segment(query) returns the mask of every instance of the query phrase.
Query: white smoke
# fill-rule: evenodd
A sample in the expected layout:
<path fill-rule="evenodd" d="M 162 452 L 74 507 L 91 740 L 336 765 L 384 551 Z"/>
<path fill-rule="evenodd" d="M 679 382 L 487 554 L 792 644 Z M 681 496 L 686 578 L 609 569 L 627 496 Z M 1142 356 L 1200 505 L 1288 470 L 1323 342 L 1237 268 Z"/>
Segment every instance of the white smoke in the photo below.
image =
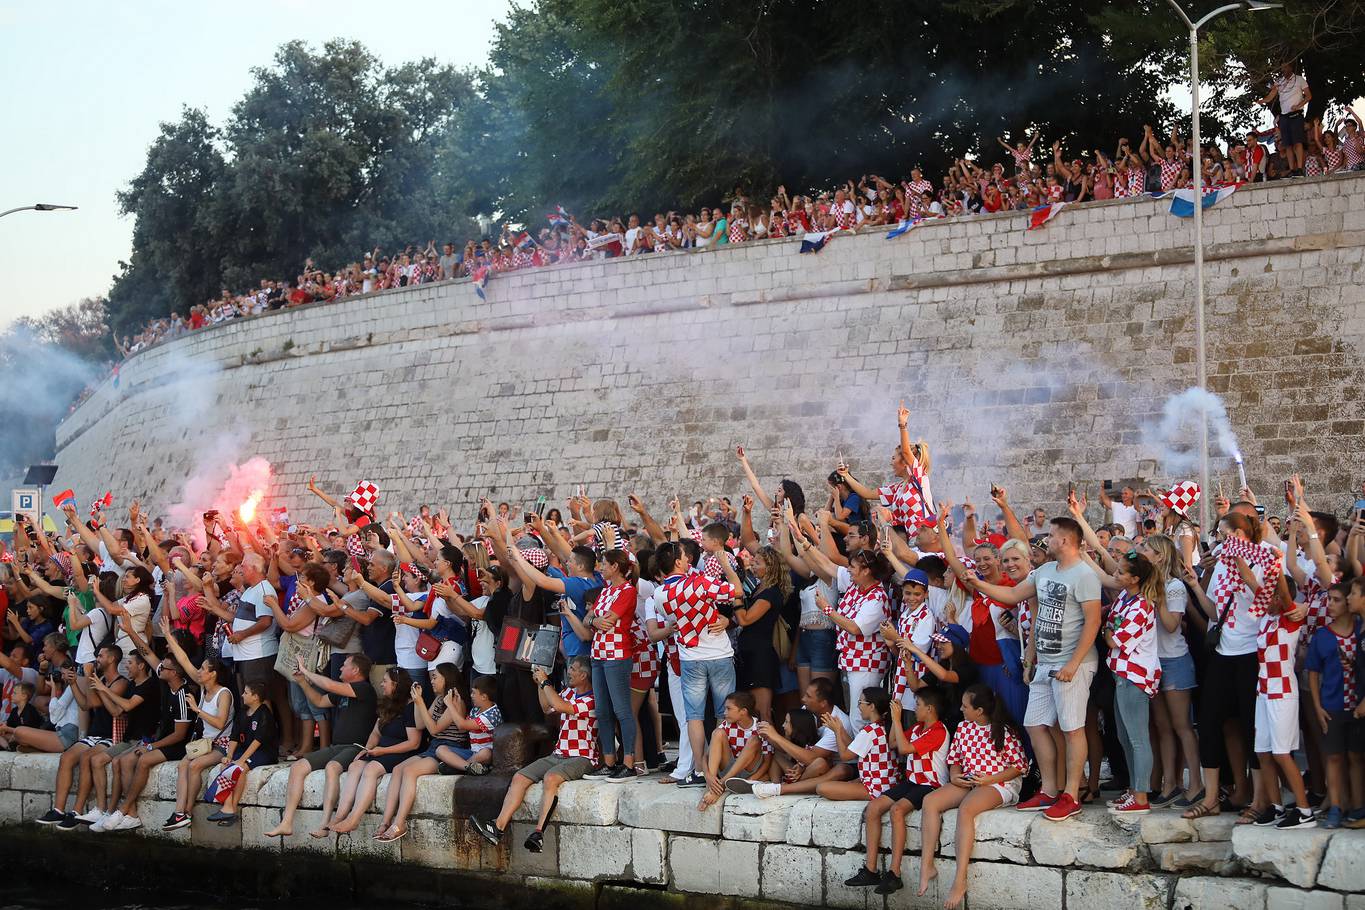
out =
<path fill-rule="evenodd" d="M 1198 467 L 1200 462 L 1201 415 L 1207 415 L 1211 453 L 1230 458 L 1240 457 L 1240 448 L 1225 406 L 1219 396 L 1198 387 L 1191 387 L 1167 400 L 1163 405 L 1160 419 L 1146 427 L 1144 436 L 1167 475 L 1172 477 L 1187 474 Z"/>

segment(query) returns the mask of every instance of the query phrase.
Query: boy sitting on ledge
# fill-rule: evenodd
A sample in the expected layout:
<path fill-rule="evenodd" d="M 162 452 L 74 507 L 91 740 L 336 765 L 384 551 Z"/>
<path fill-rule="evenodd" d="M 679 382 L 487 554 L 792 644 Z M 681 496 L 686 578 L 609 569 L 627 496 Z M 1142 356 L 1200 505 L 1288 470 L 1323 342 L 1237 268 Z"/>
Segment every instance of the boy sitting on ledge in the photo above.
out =
<path fill-rule="evenodd" d="M 533 670 L 541 706 L 546 714 L 560 713 L 563 717 L 553 754 L 532 762 L 514 775 L 497 819 L 487 821 L 471 815 L 469 825 L 490 844 L 496 845 L 505 833 L 515 812 L 525 800 L 526 793 L 535 782 L 544 781 L 541 812 L 536 828 L 525 841 L 527 851 L 538 853 L 543 850 L 543 832 L 557 803 L 557 791 L 567 781 L 580 779 L 599 762 L 600 753 L 596 734 L 595 705 L 591 683 L 591 664 L 588 655 L 577 655 L 569 659 L 567 671 L 569 686 L 556 694 L 545 672 L 540 667 Z"/>

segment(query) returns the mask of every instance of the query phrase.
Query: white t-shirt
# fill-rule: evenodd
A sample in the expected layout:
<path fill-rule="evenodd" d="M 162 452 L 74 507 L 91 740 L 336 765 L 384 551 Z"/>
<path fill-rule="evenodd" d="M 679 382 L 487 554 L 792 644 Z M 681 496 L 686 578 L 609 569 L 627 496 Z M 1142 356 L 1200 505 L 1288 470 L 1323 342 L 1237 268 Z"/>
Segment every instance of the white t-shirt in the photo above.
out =
<path fill-rule="evenodd" d="M 832 729 L 822 726 L 820 739 L 816 742 L 812 748 L 827 751 L 833 754 L 838 761 L 838 749 L 836 735 Z M 831 713 L 841 723 L 850 741 L 855 738 L 856 733 L 848 714 L 836 705 L 832 709 Z"/>
<path fill-rule="evenodd" d="M 1138 511 L 1136 507 L 1126 505 L 1121 501 L 1116 500 L 1111 503 L 1110 509 L 1113 523 L 1123 525 L 1126 537 L 1133 538 L 1137 535 L 1138 519 Z"/>
<path fill-rule="evenodd" d="M 73 686 L 68 686 L 58 698 L 49 700 L 49 718 L 54 728 L 59 729 L 65 725 L 79 726 L 79 708 L 75 701 Z"/>
<path fill-rule="evenodd" d="M 275 597 L 275 591 L 268 581 L 263 581 L 246 589 L 241 596 L 243 604 L 250 604 L 254 609 L 254 619 L 244 618 L 240 613 L 234 618 L 231 631 L 235 634 L 250 628 L 260 618 L 271 618 L 272 625 L 260 633 L 233 644 L 232 649 L 233 659 L 239 661 L 256 659 L 275 655 L 278 651 L 278 640 L 273 626 L 273 612 L 264 599 L 268 596 Z"/>
<path fill-rule="evenodd" d="M 103 607 L 97 606 L 85 613 L 91 624 L 81 629 L 78 639 L 75 661 L 78 666 L 83 666 L 94 662 L 98 646 L 108 635 L 115 626 L 114 620 Z"/>
<path fill-rule="evenodd" d="M 1159 614 L 1156 618 L 1156 626 L 1158 642 L 1158 657 L 1162 659 L 1171 659 L 1184 656 L 1189 650 L 1182 628 L 1178 627 L 1174 632 L 1169 632 L 1162 623 Z M 1167 610 L 1173 614 L 1184 614 L 1188 606 L 1188 593 L 1183 583 L 1177 579 L 1168 579 L 1165 588 Z"/>
<path fill-rule="evenodd" d="M 471 661 L 474 667 L 480 674 L 491 675 L 496 672 L 497 666 L 494 658 L 495 650 L 492 632 L 484 621 L 477 621 L 471 632 Z M 482 595 L 469 603 L 482 612 L 490 599 L 488 595 Z"/>
<path fill-rule="evenodd" d="M 151 604 L 148 596 L 140 594 L 121 602 L 122 607 L 127 611 L 134 630 L 144 642 L 149 641 L 149 628 L 151 616 Z M 115 643 L 121 650 L 125 658 L 137 649 L 128 633 L 123 628 L 121 623 L 116 623 L 116 632 Z"/>
<path fill-rule="evenodd" d="M 1308 90 L 1308 85 L 1305 78 L 1300 74 L 1294 74 L 1290 77 L 1277 79 L 1275 85 L 1278 91 L 1281 114 L 1287 114 L 1296 111 L 1303 100 L 1304 95 Z"/>

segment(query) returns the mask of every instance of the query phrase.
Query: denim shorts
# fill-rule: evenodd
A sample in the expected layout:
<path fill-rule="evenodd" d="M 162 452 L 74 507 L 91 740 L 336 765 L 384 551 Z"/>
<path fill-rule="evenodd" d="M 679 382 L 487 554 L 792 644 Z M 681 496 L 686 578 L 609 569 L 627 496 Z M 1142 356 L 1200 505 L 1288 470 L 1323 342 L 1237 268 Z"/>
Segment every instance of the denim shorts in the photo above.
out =
<path fill-rule="evenodd" d="M 836 670 L 835 649 L 837 629 L 828 629 L 800 630 L 797 642 L 797 666 L 809 668 L 810 672 L 832 672 Z"/>
<path fill-rule="evenodd" d="M 711 660 L 681 661 L 681 679 L 686 720 L 705 720 L 707 708 L 707 696 L 710 695 L 715 716 L 721 718 L 725 699 L 735 691 L 736 675 L 733 657 L 726 657 Z"/>
<path fill-rule="evenodd" d="M 64 749 L 69 749 L 80 739 L 79 729 L 77 725 L 73 724 L 64 724 L 56 729 L 56 733 Z"/>
<path fill-rule="evenodd" d="M 298 682 L 290 680 L 289 685 L 289 702 L 296 719 L 320 721 L 328 718 L 328 708 L 318 707 L 310 702 Z"/>
<path fill-rule="evenodd" d="M 1160 658 L 1161 676 L 1159 685 L 1161 691 L 1182 691 L 1196 689 L 1196 674 L 1194 661 L 1192 655 L 1188 653 L 1176 658 Z"/>

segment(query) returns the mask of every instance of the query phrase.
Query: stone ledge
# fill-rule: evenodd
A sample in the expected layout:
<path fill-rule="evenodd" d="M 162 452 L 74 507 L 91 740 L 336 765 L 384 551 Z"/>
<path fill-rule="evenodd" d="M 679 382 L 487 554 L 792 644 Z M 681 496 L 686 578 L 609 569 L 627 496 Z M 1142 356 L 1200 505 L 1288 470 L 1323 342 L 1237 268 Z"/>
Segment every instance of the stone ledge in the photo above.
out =
<path fill-rule="evenodd" d="M 354 835 L 315 840 L 301 834 L 286 840 L 263 837 L 277 818 L 289 766 L 254 769 L 248 778 L 241 825 L 227 830 L 204 821 L 210 807 L 197 805 L 191 827 L 164 834 L 157 825 L 173 809 L 175 767 L 159 767 L 139 808 L 147 825 L 130 837 L 217 849 L 248 848 L 282 854 L 323 856 L 336 863 L 401 863 L 417 868 L 516 878 L 521 884 L 553 882 L 575 894 L 591 894 L 594 883 L 648 887 L 800 906 L 881 907 L 869 894 L 842 886 L 864 861 L 863 803 L 833 803 L 812 796 L 766 799 L 728 795 L 704 813 L 695 807 L 701 791 L 660 785 L 655 777 L 628 782 L 578 781 L 565 784 L 541 854 L 529 854 L 522 845 L 540 808 L 542 786 L 532 787 L 506 841 L 495 850 L 472 834 L 457 807 L 457 795 L 491 779 L 430 776 L 422 780 L 408 837 L 393 847 L 371 841 L 380 817 L 372 809 Z M 1102 809 L 1088 806 L 1079 818 L 1059 824 L 1008 808 L 981 815 L 968 885 L 972 908 L 1132 907 L 1171 910 L 1236 907 L 1241 910 L 1365 910 L 1365 831 L 1284 832 L 1233 826 L 1223 818 L 1185 822 L 1173 810 L 1157 811 L 1134 822 L 1116 820 Z M 58 756 L 0 753 L 0 773 L 25 787 L 0 790 L 0 827 L 30 821 L 48 809 Z M 955 812 L 945 816 L 933 893 L 940 903 L 954 872 Z M 301 832 L 317 824 L 322 772 L 310 773 L 296 828 Z M 918 873 L 919 812 L 908 819 L 907 880 Z M 926 906 L 908 889 L 886 902 L 886 909 Z"/>

